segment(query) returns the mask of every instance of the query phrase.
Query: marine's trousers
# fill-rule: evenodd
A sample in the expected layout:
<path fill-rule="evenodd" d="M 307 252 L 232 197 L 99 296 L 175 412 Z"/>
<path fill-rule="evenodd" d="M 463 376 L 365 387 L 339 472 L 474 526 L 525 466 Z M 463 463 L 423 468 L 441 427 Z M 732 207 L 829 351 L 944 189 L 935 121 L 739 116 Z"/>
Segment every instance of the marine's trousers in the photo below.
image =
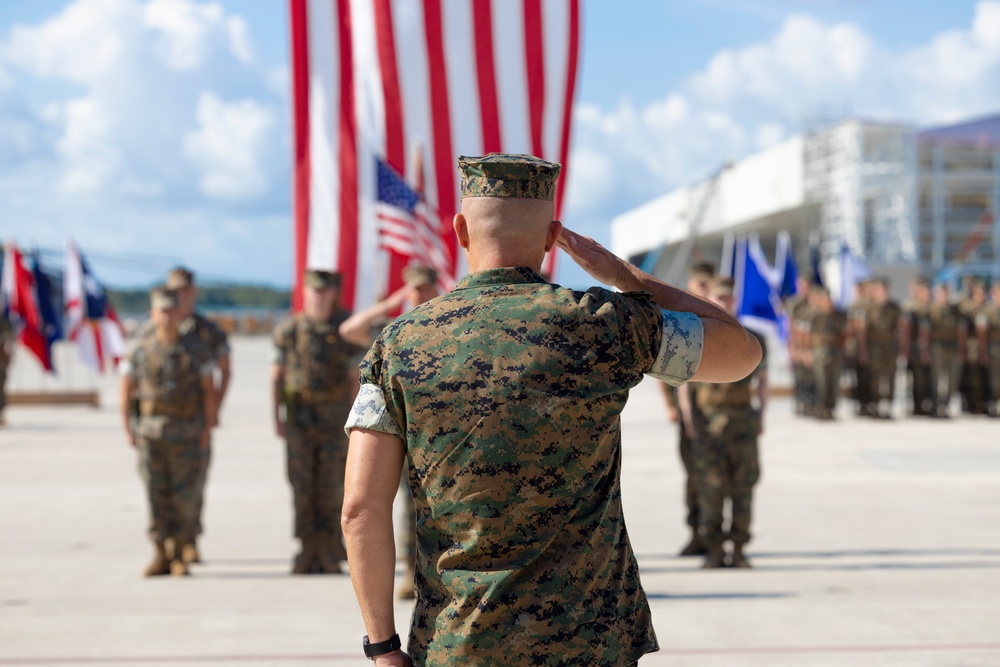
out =
<path fill-rule="evenodd" d="M 685 500 L 688 511 L 686 521 L 693 531 L 697 531 L 700 524 L 700 508 L 698 494 L 698 475 L 695 467 L 692 441 L 684 427 L 683 421 L 679 425 L 679 453 L 685 472 Z"/>
<path fill-rule="evenodd" d="M 816 405 L 821 408 L 832 411 L 836 406 L 839 389 L 841 370 L 841 354 L 835 350 L 822 350 L 814 351 L 814 372 L 816 392 Z"/>
<path fill-rule="evenodd" d="M 892 402 L 895 396 L 898 347 L 894 345 L 886 345 L 870 344 L 870 363 L 868 367 L 870 375 L 870 387 L 869 398 L 871 403 L 877 403 L 883 399 Z"/>
<path fill-rule="evenodd" d="M 813 407 L 815 401 L 814 397 L 815 389 L 815 378 L 812 369 L 801 363 L 793 363 L 793 370 L 794 394 L 796 403 L 797 411 L 802 412 Z"/>
<path fill-rule="evenodd" d="M 933 396 L 931 392 L 931 366 L 920 362 L 911 361 L 908 366 L 909 370 L 911 386 L 911 394 L 913 405 L 913 413 L 916 415 L 924 415 L 932 412 Z"/>
<path fill-rule="evenodd" d="M 989 362 L 987 367 L 990 392 L 990 397 L 992 404 L 992 413 L 996 416 L 1000 416 L 1000 343 L 991 343 L 988 350 L 989 358 Z"/>
<path fill-rule="evenodd" d="M 956 389 L 960 370 L 958 352 L 955 345 L 933 343 L 931 349 L 931 389 L 934 400 L 935 411 L 939 414 L 944 414 Z"/>
<path fill-rule="evenodd" d="M 760 476 L 757 441 L 755 437 L 736 440 L 727 440 L 707 436 L 700 438 L 696 446 L 699 483 L 699 501 L 701 517 L 699 533 L 708 548 L 720 545 L 728 538 L 735 544 L 745 544 L 751 539 L 752 498 L 753 488 Z M 731 518 L 728 533 L 724 528 L 723 504 L 727 497 L 731 499 Z"/>
<path fill-rule="evenodd" d="M 196 535 L 201 535 L 203 531 L 202 519 L 204 503 L 205 491 L 211 458 L 212 448 L 210 441 L 208 446 L 202 449 L 200 453 L 198 475 L 196 490 L 197 495 L 196 500 L 197 523 L 196 530 Z"/>
<path fill-rule="evenodd" d="M 855 397 L 857 401 L 860 414 L 866 414 L 872 401 L 874 400 L 872 393 L 872 369 L 869 364 L 865 364 L 855 361 L 853 365 L 854 366 L 856 382 L 855 389 Z"/>
<path fill-rule="evenodd" d="M 197 440 L 180 441 L 139 438 L 138 442 L 139 452 L 140 472 L 145 483 L 150 512 L 149 534 L 155 542 L 161 542 L 169 538 L 174 540 L 175 544 L 189 544 L 195 539 L 197 524 L 196 499 L 196 486 L 200 457 L 200 447 Z"/>
<path fill-rule="evenodd" d="M 975 414 L 982 414 L 986 412 L 986 403 L 989 393 L 987 369 L 980 365 L 977 354 L 970 363 L 966 363 L 962 368 L 962 378 L 960 384 L 962 388 L 963 404 L 966 411 Z"/>
<path fill-rule="evenodd" d="M 298 538 L 327 537 L 334 538 L 339 545 L 342 539 L 340 520 L 343 503 L 347 452 L 347 438 L 342 429 L 299 429 L 288 425 L 286 431 L 288 477 L 292 487 L 295 513 L 294 535 Z"/>

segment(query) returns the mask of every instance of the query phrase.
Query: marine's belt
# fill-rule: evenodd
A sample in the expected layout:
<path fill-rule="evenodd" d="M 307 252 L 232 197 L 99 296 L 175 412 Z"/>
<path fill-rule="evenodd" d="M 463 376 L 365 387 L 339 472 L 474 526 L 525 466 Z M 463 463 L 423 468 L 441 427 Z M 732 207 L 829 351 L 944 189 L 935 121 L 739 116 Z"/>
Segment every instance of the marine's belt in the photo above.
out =
<path fill-rule="evenodd" d="M 163 401 L 155 399 L 140 399 L 139 406 L 141 415 L 152 415 L 188 419 L 200 416 L 202 405 L 197 401 L 173 402 Z"/>
<path fill-rule="evenodd" d="M 718 385 L 710 385 L 701 387 L 697 390 L 696 399 L 699 406 L 712 408 L 725 407 L 744 407 L 749 405 L 752 397 L 752 392 L 748 383 L 737 386 L 723 388 Z"/>

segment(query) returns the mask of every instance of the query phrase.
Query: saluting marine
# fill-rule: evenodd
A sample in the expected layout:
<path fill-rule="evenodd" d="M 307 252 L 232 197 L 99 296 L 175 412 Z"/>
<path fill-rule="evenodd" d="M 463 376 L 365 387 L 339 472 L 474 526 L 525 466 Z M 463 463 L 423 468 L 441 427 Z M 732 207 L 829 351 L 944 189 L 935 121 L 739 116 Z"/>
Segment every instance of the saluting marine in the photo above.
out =
<path fill-rule="evenodd" d="M 295 517 L 294 533 L 303 546 L 293 562 L 292 574 L 341 573 L 340 562 L 346 559 L 341 530 L 341 514 L 344 492 L 344 475 L 347 453 L 347 438 L 343 430 L 357 387 L 357 361 L 364 348 L 344 340 L 339 333 L 339 327 L 349 315 L 340 306 L 340 275 L 325 271 L 309 271 L 304 275 L 304 309 L 278 325 L 274 332 L 275 355 L 272 370 L 273 417 L 277 434 L 286 440 L 288 477 L 293 490 Z"/>
<path fill-rule="evenodd" d="M 122 364 L 121 409 L 129 444 L 139 450 L 141 473 L 146 486 L 151 518 L 149 532 L 155 546 L 155 558 L 143 573 L 147 576 L 187 574 L 197 530 L 198 482 L 204 450 L 208 443 L 216 412 L 212 382 L 213 363 L 210 350 L 198 339 L 180 336 L 178 300 L 176 292 L 157 287 L 151 293 L 151 319 L 154 334 L 138 338 Z M 138 405 L 137 419 L 132 412 L 133 401 Z"/>

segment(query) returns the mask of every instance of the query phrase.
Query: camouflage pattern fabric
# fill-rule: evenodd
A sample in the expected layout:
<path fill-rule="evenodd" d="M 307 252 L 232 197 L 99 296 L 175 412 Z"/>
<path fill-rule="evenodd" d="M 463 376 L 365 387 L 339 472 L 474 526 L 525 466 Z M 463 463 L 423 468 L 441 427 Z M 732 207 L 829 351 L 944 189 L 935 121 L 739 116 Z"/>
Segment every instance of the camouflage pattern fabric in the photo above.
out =
<path fill-rule="evenodd" d="M 277 362 L 283 366 L 285 386 L 287 474 L 292 487 L 295 512 L 294 533 L 299 539 L 317 536 L 332 537 L 341 545 L 340 517 L 343 503 L 347 448 L 347 438 L 342 428 L 351 407 L 354 386 L 351 371 L 363 349 L 340 338 L 337 327 L 348 317 L 347 311 L 337 310 L 327 322 L 313 322 L 303 314 L 294 315 L 277 326 L 274 333 Z"/>
<path fill-rule="evenodd" d="M 692 442 L 684 426 L 683 420 L 679 420 L 678 427 L 679 454 L 685 473 L 684 491 L 687 510 L 686 523 L 696 532 L 700 523 L 697 486 L 697 476 L 695 471 L 692 450 Z M 675 387 L 665 383 L 667 390 L 673 394 L 675 403 L 677 406 L 677 391 Z"/>
<path fill-rule="evenodd" d="M 881 400 L 892 401 L 895 395 L 895 387 L 899 344 L 898 333 L 903 312 L 897 303 L 891 302 L 881 305 L 872 303 L 865 313 L 866 336 L 868 347 L 870 392 L 868 396 L 871 402 L 876 403 Z"/>
<path fill-rule="evenodd" d="M 529 155 L 492 153 L 483 157 L 459 157 L 458 166 L 461 176 L 461 197 L 491 197 L 536 199 L 550 201 L 554 199 L 557 181 L 561 168 L 561 164 L 548 162 Z"/>
<path fill-rule="evenodd" d="M 961 371 L 960 356 L 958 345 L 959 329 L 964 325 L 965 321 L 958 307 L 953 304 L 935 304 L 929 306 L 926 325 L 930 327 L 931 363 L 931 390 L 934 401 L 934 411 L 939 415 L 946 414 L 952 396 L 957 389 Z"/>
<path fill-rule="evenodd" d="M 135 379 L 140 406 L 140 415 L 136 424 L 137 443 L 140 451 L 139 463 L 141 476 L 145 482 L 150 511 L 150 536 L 158 542 L 172 537 L 177 545 L 191 543 L 197 533 L 197 480 L 201 456 L 199 439 L 205 427 L 204 402 L 201 380 L 211 372 L 212 364 L 209 350 L 198 339 L 184 338 L 173 344 L 162 344 L 155 336 L 139 339 L 127 356 L 126 373 Z"/>
<path fill-rule="evenodd" d="M 911 299 L 903 303 L 904 317 L 908 319 L 910 334 L 910 349 L 905 351 L 907 358 L 907 367 L 910 379 L 911 398 L 913 406 L 913 415 L 925 415 L 930 413 L 933 400 L 930 389 L 931 385 L 931 373 L 930 364 L 924 360 L 925 349 L 920 336 L 921 329 L 927 325 L 928 304 Z"/>
<path fill-rule="evenodd" d="M 696 437 L 693 445 L 694 463 L 698 481 L 700 519 L 699 532 L 703 541 L 709 548 L 721 545 L 728 538 L 736 545 L 742 545 L 750 540 L 751 509 L 753 488 L 759 479 L 758 438 L 761 423 L 759 414 L 752 404 L 752 384 L 766 368 L 766 345 L 764 339 L 758 336 L 763 353 L 762 359 L 754 373 L 736 382 L 715 384 L 699 383 L 691 386 L 693 398 L 692 415 Z M 723 510 L 726 497 L 731 501 L 730 527 L 728 532 L 723 529 Z"/>
<path fill-rule="evenodd" d="M 793 393 L 796 404 L 797 412 L 801 414 L 807 413 L 813 406 L 815 399 L 814 375 L 811 368 L 808 367 L 800 360 L 793 362 Z M 804 330 L 808 330 L 811 315 L 807 295 L 803 294 L 789 298 L 786 307 L 791 316 L 794 327 Z"/>
<path fill-rule="evenodd" d="M 846 323 L 845 314 L 835 311 L 814 313 L 810 321 L 810 332 L 816 393 L 816 407 L 822 410 L 832 411 L 836 408 L 843 362 L 841 341 Z"/>
<path fill-rule="evenodd" d="M 963 399 L 963 406 L 965 411 L 975 414 L 985 414 L 988 410 L 989 381 L 987 369 L 980 364 L 980 345 L 978 337 L 975 333 L 975 323 L 980 312 L 987 307 L 986 303 L 977 301 L 971 297 L 964 300 L 959 304 L 959 308 L 965 320 L 965 325 L 969 333 L 966 344 L 966 361 L 961 370 L 961 379 L 959 383 Z"/>
<path fill-rule="evenodd" d="M 842 364 L 854 371 L 855 381 L 852 391 L 852 397 L 857 401 L 860 413 L 865 414 L 871 401 L 871 369 L 869 363 L 861 363 L 858 354 L 858 339 L 856 333 L 856 329 L 863 320 L 866 312 L 871 308 L 872 302 L 866 297 L 862 297 L 855 300 L 848 309 L 846 314 L 848 334 L 846 338 L 842 359 Z"/>
<path fill-rule="evenodd" d="M 977 327 L 985 328 L 986 332 L 988 362 L 986 368 L 988 383 L 991 415 L 1000 416 L 1000 303 L 989 303 L 977 314 L 976 321 Z"/>
<path fill-rule="evenodd" d="M 659 648 L 622 515 L 620 481 L 621 455 L 620 415 L 630 390 L 649 370 L 675 385 L 690 378 L 701 358 L 701 321 L 690 314 L 661 312 L 645 293 L 616 293 L 597 288 L 582 293 L 551 285 L 527 267 L 482 271 L 466 276 L 452 292 L 411 310 L 387 326 L 361 365 L 362 388 L 346 427 L 372 428 L 404 439 L 417 517 L 416 603 L 407 650 L 416 665 L 623 665 Z"/>
<path fill-rule="evenodd" d="M 6 386 L 7 372 L 10 362 L 10 355 L 9 350 L 16 340 L 16 333 L 11 320 L 0 314 L 0 414 L 6 406 Z"/>

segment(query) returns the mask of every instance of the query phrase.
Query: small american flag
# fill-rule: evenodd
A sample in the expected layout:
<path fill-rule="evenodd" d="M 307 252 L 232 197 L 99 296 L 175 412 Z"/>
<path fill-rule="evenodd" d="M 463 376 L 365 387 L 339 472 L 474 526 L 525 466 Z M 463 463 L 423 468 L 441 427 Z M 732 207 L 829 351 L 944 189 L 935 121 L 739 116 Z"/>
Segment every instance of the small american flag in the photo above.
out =
<path fill-rule="evenodd" d="M 439 278 L 439 288 L 449 291 L 454 285 L 450 250 L 443 242 L 437 230 L 439 217 L 431 211 L 422 197 L 402 179 L 400 175 L 382 160 L 376 158 L 377 180 L 377 200 L 376 215 L 379 222 L 379 243 L 381 248 L 394 251 L 414 262 L 431 266 L 437 270 Z"/>

